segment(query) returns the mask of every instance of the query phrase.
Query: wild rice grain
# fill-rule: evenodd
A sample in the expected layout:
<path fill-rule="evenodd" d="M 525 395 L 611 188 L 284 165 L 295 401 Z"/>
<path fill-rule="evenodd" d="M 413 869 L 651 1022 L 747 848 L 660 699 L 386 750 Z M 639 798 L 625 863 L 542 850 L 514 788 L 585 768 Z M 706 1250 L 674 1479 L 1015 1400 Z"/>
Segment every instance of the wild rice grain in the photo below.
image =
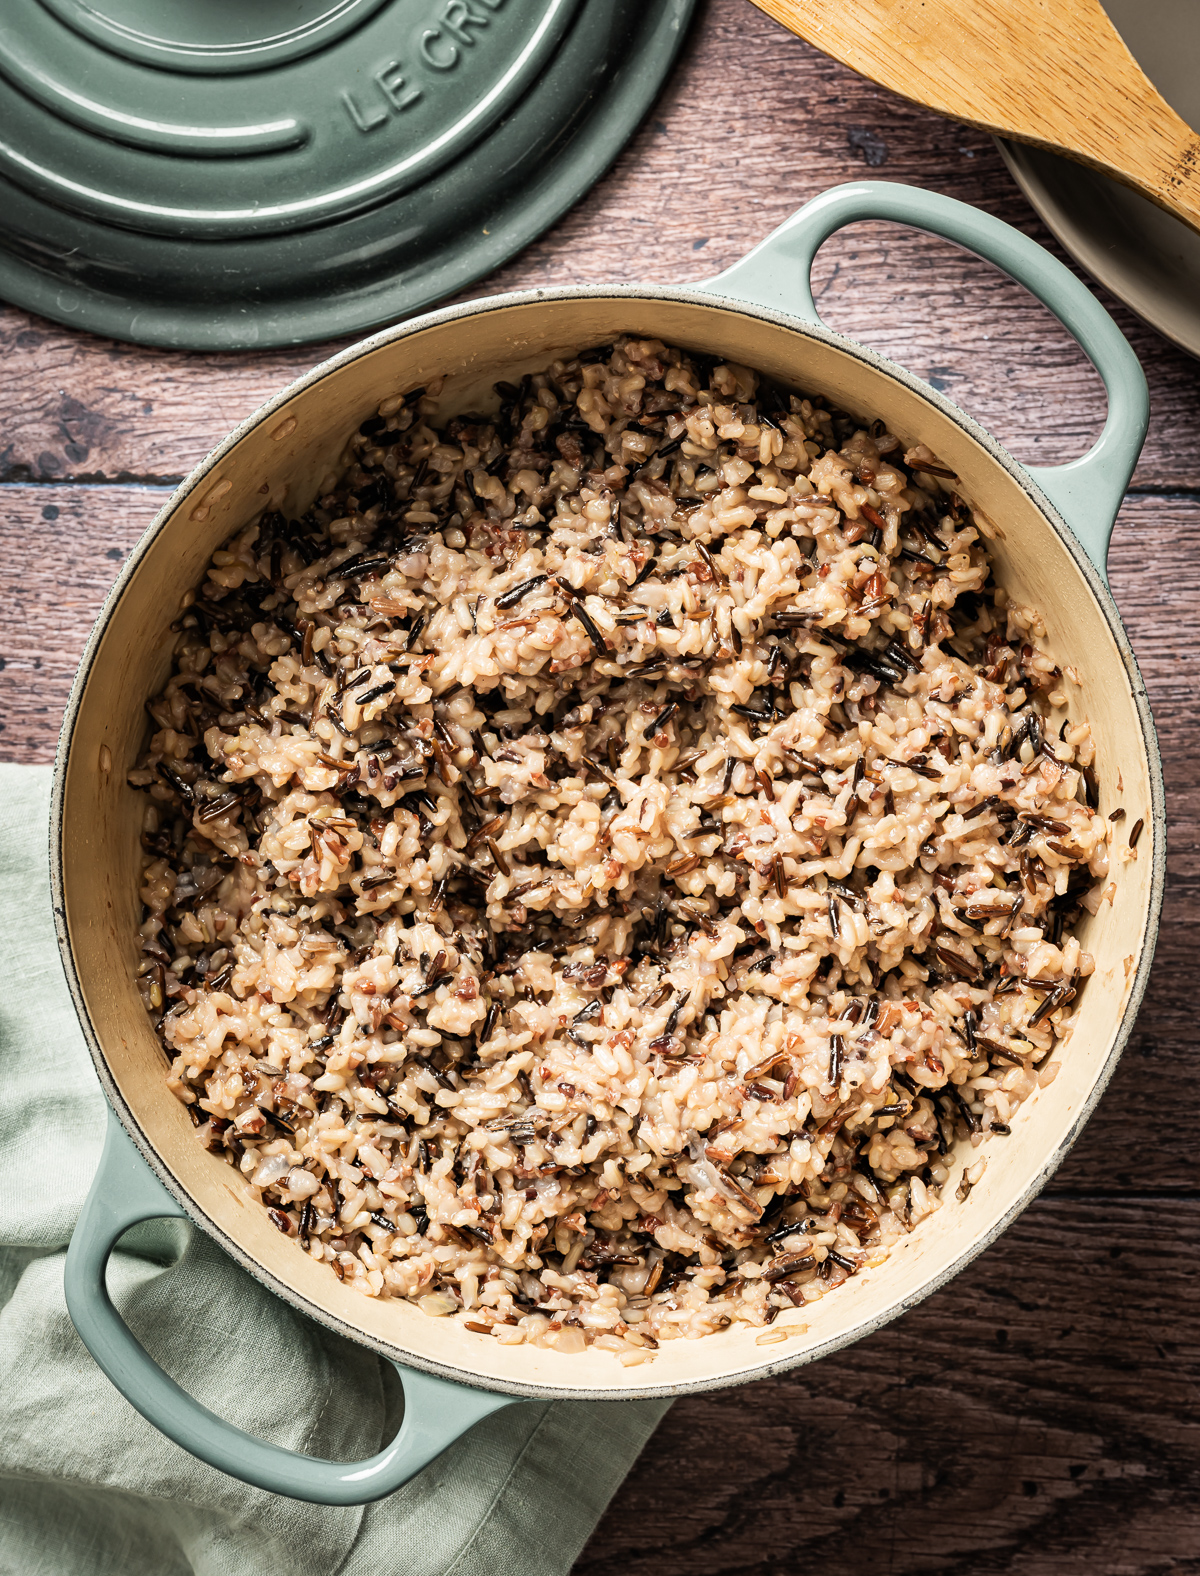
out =
<path fill-rule="evenodd" d="M 1072 1025 L 1071 1003 L 1093 965 L 1069 930 L 1091 885 L 1109 873 L 1092 738 L 1079 722 L 1043 755 L 1043 719 L 1059 680 L 1038 613 L 998 595 L 984 543 L 936 454 L 801 395 L 784 395 L 744 367 L 628 336 L 499 389 L 502 415 L 437 414 L 438 387 L 387 401 L 348 441 L 349 468 L 298 520 L 257 516 L 219 552 L 179 626 L 174 662 L 133 784 L 145 792 L 141 989 L 200 1141 L 241 1171 L 276 1223 L 364 1296 L 407 1299 L 484 1337 L 569 1351 L 595 1341 L 625 1362 L 650 1361 L 661 1341 L 770 1321 L 838 1285 L 954 1196 L 953 1133 L 1005 1133 Z"/>

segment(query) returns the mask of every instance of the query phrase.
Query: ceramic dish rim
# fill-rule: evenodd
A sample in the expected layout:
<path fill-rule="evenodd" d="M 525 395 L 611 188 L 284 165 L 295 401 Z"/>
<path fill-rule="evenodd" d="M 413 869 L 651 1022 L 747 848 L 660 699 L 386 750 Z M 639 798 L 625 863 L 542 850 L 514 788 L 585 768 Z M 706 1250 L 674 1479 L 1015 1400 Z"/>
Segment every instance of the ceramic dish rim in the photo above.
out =
<path fill-rule="evenodd" d="M 1067 254 L 1098 283 L 1141 321 L 1147 324 L 1171 344 L 1192 358 L 1200 359 L 1200 329 L 1192 339 L 1181 334 L 1175 316 L 1156 309 L 1153 303 L 1164 297 L 1148 287 L 1135 301 L 1131 290 L 1115 276 L 1107 264 L 1108 249 L 1096 234 L 1081 227 L 1077 220 L 1068 217 L 1042 181 L 1026 155 L 1037 152 L 1069 166 L 1075 162 L 1042 149 L 997 136 L 993 139 L 1010 174 L 1034 211 Z M 1077 166 L 1081 175 L 1104 181 L 1115 187 L 1122 184 L 1101 173 Z"/>

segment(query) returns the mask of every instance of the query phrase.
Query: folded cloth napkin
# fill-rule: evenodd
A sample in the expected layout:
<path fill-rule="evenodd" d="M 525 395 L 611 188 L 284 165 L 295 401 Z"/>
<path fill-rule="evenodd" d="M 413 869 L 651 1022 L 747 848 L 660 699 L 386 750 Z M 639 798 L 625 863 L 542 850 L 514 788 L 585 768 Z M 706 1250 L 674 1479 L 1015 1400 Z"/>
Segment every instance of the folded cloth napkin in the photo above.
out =
<path fill-rule="evenodd" d="M 563 1576 L 669 1403 L 529 1403 L 490 1416 L 403 1490 L 365 1509 L 316 1507 L 255 1490 L 201 1463 L 165 1439 L 122 1398 L 83 1348 L 66 1313 L 62 1284 L 66 1245 L 100 1157 L 105 1106 L 63 979 L 53 932 L 46 858 L 50 770 L 0 764 L 0 915 L 8 961 L 0 1020 L 0 1570 L 27 1576 L 256 1576 L 475 1576 Z M 371 1455 L 394 1433 L 402 1401 L 394 1370 L 374 1354 L 319 1328 L 259 1285 L 198 1230 L 174 1221 L 147 1224 L 128 1234 L 108 1268 L 113 1299 L 143 1343 L 189 1393 L 240 1426 L 281 1445 L 345 1461 Z"/>

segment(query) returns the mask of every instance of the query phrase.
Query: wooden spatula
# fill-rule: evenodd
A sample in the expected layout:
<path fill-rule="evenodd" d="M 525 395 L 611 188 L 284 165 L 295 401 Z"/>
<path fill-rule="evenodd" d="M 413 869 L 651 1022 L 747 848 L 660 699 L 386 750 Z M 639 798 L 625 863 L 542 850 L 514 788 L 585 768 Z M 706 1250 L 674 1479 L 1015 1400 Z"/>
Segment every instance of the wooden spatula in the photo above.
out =
<path fill-rule="evenodd" d="M 1128 185 L 1200 232 L 1200 138 L 1167 104 L 1148 80 L 1096 0 L 752 0 L 761 10 L 845 65 L 907 99 L 986 130 L 1068 156 Z"/>

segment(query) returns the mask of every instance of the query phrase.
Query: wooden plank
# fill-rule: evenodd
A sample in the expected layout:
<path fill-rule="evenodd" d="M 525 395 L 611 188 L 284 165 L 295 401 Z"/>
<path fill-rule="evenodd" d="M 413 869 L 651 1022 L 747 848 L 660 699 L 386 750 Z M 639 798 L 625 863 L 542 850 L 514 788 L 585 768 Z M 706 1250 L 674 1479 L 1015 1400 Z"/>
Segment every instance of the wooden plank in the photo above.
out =
<path fill-rule="evenodd" d="M 825 1360 L 771 1381 L 677 1401 L 617 1495 L 575 1567 L 575 1576 L 778 1576 L 815 1570 L 826 1576 L 977 1576 L 988 1571 L 1033 1576 L 1139 1576 L 1200 1571 L 1197 1392 L 1200 1333 L 1200 1202 L 1042 1198 L 958 1279 L 890 1327 Z"/>
<path fill-rule="evenodd" d="M 0 614 L 0 759 L 44 763 L 52 760 L 70 686 L 89 631 L 125 557 L 170 494 L 165 488 L 28 485 L 0 485 L 0 583 L 5 588 Z"/>
<path fill-rule="evenodd" d="M 820 55 L 741 0 L 711 0 L 678 71 L 647 121 L 608 177 L 549 234 L 466 296 L 538 285 L 639 278 L 675 284 L 710 275 L 734 261 L 806 200 L 837 182 L 871 176 L 939 189 L 1003 216 L 1044 242 L 1050 239 L 1004 169 L 990 139 L 897 99 Z M 1080 452 L 1103 419 L 1100 381 L 1062 330 L 1015 285 L 946 244 L 889 226 L 860 226 L 828 243 L 818 263 L 821 302 L 832 324 L 872 343 L 945 389 L 1026 460 L 1052 464 Z M 7 414 L 0 446 L 0 480 L 177 478 L 265 398 L 336 346 L 273 353 L 182 355 L 120 345 L 67 330 L 11 308 L 0 310 L 0 404 Z M 1154 398 L 1154 422 L 1138 480 L 1145 486 L 1200 487 L 1200 370 L 1119 307 L 1117 314 L 1146 362 Z"/>
<path fill-rule="evenodd" d="M 1200 565 L 1192 548 L 1200 529 L 1200 500 L 1133 496 L 1126 504 L 1113 544 L 1113 588 L 1131 631 L 1155 709 L 1165 767 L 1171 828 L 1170 875 L 1163 931 L 1152 981 L 1127 1054 L 1095 1116 L 1053 1184 L 1057 1189 L 1158 1187 L 1186 1191 L 1194 1186 L 1195 1026 L 1190 999 L 1197 922 L 1200 918 L 1200 739 L 1193 720 L 1193 697 L 1200 675 L 1200 632 L 1191 614 L 1200 596 Z M 22 485 L 0 486 L 0 553 L 7 593 L 0 605 L 0 758 L 50 762 L 75 667 L 89 628 L 125 555 L 166 499 L 165 489 Z M 1152 1152 L 1141 1138 L 1152 1122 L 1158 1124 Z M 1160 1111 L 1162 1087 L 1172 1087 L 1172 1100 Z"/>

